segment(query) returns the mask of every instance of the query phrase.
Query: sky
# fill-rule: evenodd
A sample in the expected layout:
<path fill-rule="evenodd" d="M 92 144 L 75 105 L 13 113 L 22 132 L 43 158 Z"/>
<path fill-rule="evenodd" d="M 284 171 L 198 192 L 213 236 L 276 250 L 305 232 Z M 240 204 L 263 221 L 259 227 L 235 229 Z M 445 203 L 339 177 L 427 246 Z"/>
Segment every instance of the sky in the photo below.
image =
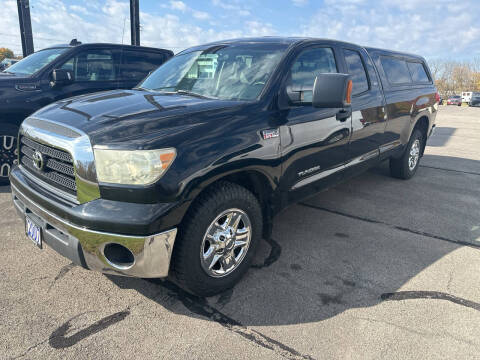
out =
<path fill-rule="evenodd" d="M 194 45 L 222 39 L 256 36 L 302 36 L 326 38 L 348 41 L 366 46 L 372 46 L 416 53 L 431 59 L 469 60 L 480 55 L 480 0 L 388 0 L 382 1 L 360 0 L 180 0 L 140 0 L 141 45 L 172 49 L 175 53 Z M 130 43 L 129 0 L 30 0 L 34 45 L 36 50 L 55 44 L 69 42 L 73 37 L 83 42 L 101 42 Z M 21 54 L 21 47 L 16 0 L 0 0 L 2 24 L 0 28 L 0 47 L 9 47 L 17 54 Z"/>

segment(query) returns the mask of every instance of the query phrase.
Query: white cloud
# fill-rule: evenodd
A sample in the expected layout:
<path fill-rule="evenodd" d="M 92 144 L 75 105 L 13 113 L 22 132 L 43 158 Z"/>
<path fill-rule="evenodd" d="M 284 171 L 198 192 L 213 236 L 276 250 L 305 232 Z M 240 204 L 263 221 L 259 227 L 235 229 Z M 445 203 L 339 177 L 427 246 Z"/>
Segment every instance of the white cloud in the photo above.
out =
<path fill-rule="evenodd" d="M 187 5 L 182 1 L 170 1 L 170 8 L 174 10 L 178 10 L 184 12 L 187 10 Z"/>
<path fill-rule="evenodd" d="M 85 15 L 89 15 L 90 13 L 86 8 L 81 6 L 75 5 L 70 5 L 69 7 L 72 12 L 80 13 L 81 14 Z"/>
<path fill-rule="evenodd" d="M 195 11 L 194 9 L 193 14 L 193 16 L 198 19 L 201 20 L 205 20 L 210 18 L 210 15 L 208 13 L 201 11 Z"/>
<path fill-rule="evenodd" d="M 247 16 L 251 15 L 250 11 L 247 7 L 239 5 L 238 4 L 223 0 L 212 0 L 212 4 L 225 10 L 231 11 L 236 13 L 237 15 L 246 17 Z"/>
<path fill-rule="evenodd" d="M 470 10 L 459 13 L 448 12 L 445 6 L 431 6 L 431 2 L 420 0 L 392 0 L 388 2 L 376 3 L 373 7 L 363 0 L 326 0 L 324 7 L 311 17 L 310 21 L 301 27 L 301 35 L 307 36 L 331 38 L 360 44 L 366 46 L 372 46 L 411 52 L 428 57 L 436 56 L 455 57 L 461 54 L 465 55 L 478 54 L 480 34 L 480 24 L 476 15 L 480 12 L 480 2 L 469 2 Z M 445 0 L 436 0 L 441 5 L 446 4 Z"/>
<path fill-rule="evenodd" d="M 177 1 L 171 0 L 168 6 L 166 5 L 162 5 L 162 7 L 167 8 L 185 13 L 187 12 L 191 13 L 193 17 L 199 20 L 206 20 L 210 18 L 210 16 L 207 12 L 195 10 L 187 5 L 182 1 Z"/>

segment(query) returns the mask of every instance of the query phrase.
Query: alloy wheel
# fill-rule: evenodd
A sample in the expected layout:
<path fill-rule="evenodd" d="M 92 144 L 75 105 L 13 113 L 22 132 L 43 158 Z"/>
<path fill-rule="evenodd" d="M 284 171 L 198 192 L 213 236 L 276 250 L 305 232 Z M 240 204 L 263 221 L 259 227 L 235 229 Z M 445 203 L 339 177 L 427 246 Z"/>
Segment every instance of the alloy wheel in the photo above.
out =
<path fill-rule="evenodd" d="M 219 214 L 208 228 L 203 238 L 200 254 L 201 265 L 203 269 L 209 276 L 216 277 L 222 277 L 229 274 L 237 268 L 245 257 L 249 247 L 251 238 L 251 224 L 250 220 L 245 212 L 239 209 L 228 209 Z"/>

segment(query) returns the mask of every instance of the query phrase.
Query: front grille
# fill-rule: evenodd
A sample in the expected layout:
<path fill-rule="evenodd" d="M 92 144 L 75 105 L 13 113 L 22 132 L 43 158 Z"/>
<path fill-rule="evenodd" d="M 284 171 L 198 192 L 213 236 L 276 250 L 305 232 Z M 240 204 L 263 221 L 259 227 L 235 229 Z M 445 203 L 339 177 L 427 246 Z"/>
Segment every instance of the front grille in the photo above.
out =
<path fill-rule="evenodd" d="M 51 147 L 37 142 L 26 137 L 22 136 L 20 140 L 20 163 L 33 175 L 49 184 L 69 193 L 75 196 L 77 191 L 74 172 L 73 162 L 73 158 L 68 152 Z M 34 165 L 33 156 L 36 151 L 41 152 L 44 162 L 44 167 L 42 170 L 38 170 Z"/>

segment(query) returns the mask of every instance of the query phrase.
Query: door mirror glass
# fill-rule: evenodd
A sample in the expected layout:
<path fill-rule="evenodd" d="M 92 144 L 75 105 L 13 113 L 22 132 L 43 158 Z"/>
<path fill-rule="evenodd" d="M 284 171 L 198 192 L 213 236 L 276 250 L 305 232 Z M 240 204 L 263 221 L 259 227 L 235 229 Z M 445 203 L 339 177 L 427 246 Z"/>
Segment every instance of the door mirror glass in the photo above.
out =
<path fill-rule="evenodd" d="M 312 105 L 317 108 L 346 108 L 350 106 L 351 102 L 351 96 L 353 87 L 353 83 L 350 75 L 339 73 L 323 73 L 316 76 L 313 86 Z"/>
<path fill-rule="evenodd" d="M 63 86 L 72 83 L 74 80 L 74 76 L 72 71 L 63 69 L 54 69 L 52 73 L 52 80 L 51 82 L 52 86 Z"/>

